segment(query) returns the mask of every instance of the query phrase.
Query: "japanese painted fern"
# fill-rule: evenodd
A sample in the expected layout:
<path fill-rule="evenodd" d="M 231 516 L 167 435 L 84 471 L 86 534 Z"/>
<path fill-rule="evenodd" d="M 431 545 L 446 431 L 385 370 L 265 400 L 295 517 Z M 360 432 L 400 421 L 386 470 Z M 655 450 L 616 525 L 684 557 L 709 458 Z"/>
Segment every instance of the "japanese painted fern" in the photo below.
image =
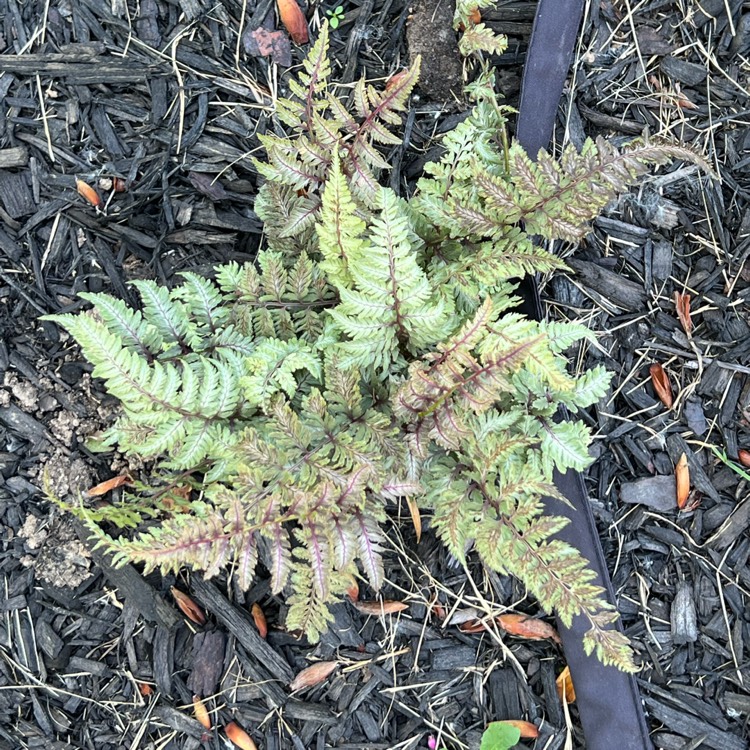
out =
<path fill-rule="evenodd" d="M 392 77 L 381 92 L 361 81 L 346 104 L 333 89 L 324 27 L 287 99 L 278 101 L 277 115 L 288 134 L 263 137 L 269 160 L 256 164 L 265 181 L 256 198 L 256 212 L 265 222 L 267 245 L 254 264 L 221 266 L 212 281 L 190 273 L 171 291 L 147 281 L 134 282 L 143 302 L 140 312 L 105 294 L 85 294 L 93 312 L 53 317 L 73 335 L 109 392 L 122 402 L 122 414 L 100 443 L 153 460 L 150 481 L 134 486 L 126 503 L 136 534 L 111 537 L 91 521 L 101 541 L 119 558 L 172 572 L 188 564 L 212 576 L 229 565 L 244 589 L 252 583 L 259 559 L 270 573 L 273 591 L 288 594 L 287 626 L 318 637 L 330 620 L 328 607 L 362 570 L 375 590 L 383 581 L 381 526 L 389 503 L 409 495 L 431 516 L 435 531 L 460 561 L 472 547 L 489 568 L 518 576 L 545 607 L 556 610 L 565 623 L 582 613 L 590 623 L 585 648 L 626 670 L 633 668 L 628 642 L 609 625 L 616 619 L 578 551 L 552 537 L 566 521 L 543 514 L 542 495 L 556 495 L 551 471 L 587 467 L 589 434 L 582 422 L 556 422 L 558 406 L 588 407 L 605 393 L 609 375 L 599 367 L 578 378 L 568 374 L 563 351 L 590 333 L 582 326 L 531 321 L 514 311 L 514 277 L 564 268 L 561 261 L 531 242 L 531 235 L 576 240 L 605 203 L 644 173 L 647 164 L 694 155 L 678 147 L 635 142 L 620 153 L 604 142 L 587 142 L 581 154 L 568 148 L 558 163 L 543 152 L 535 164 L 516 143 L 504 147 L 505 115 L 486 73 L 470 90 L 476 103 L 472 114 L 444 139 L 444 157 L 428 167 L 409 201 L 378 185 L 378 174 L 388 166 L 376 144 L 398 145 L 393 130 L 417 80 L 417 66 Z"/>

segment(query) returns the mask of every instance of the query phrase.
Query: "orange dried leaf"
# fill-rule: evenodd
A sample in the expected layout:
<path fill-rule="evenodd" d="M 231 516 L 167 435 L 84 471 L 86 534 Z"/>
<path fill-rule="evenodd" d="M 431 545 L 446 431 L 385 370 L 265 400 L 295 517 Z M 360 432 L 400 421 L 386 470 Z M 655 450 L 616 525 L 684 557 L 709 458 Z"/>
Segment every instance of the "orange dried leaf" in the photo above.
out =
<path fill-rule="evenodd" d="M 368 615 L 377 616 L 397 613 L 407 609 L 409 605 L 402 602 L 390 600 L 385 600 L 381 601 L 362 601 L 353 603 L 356 608 L 364 614 Z"/>
<path fill-rule="evenodd" d="M 539 730 L 534 724 L 523 720 L 502 720 L 504 721 L 492 722 L 508 725 L 518 729 L 521 738 L 536 739 L 539 735 Z"/>
<path fill-rule="evenodd" d="M 338 665 L 339 661 L 320 661 L 302 670 L 292 681 L 289 687 L 293 691 L 309 688 L 317 685 L 324 681 L 333 671 Z"/>
<path fill-rule="evenodd" d="M 179 608 L 187 618 L 196 624 L 201 625 L 205 624 L 206 620 L 206 616 L 201 607 L 197 604 L 185 593 L 172 586 L 170 590 Z"/>
<path fill-rule="evenodd" d="M 474 24 L 479 24 L 481 21 L 481 13 L 478 7 L 475 7 L 469 14 L 469 20 Z"/>
<path fill-rule="evenodd" d="M 571 677 L 570 670 L 567 665 L 556 680 L 557 690 L 561 700 L 569 704 L 575 702 L 576 698 L 573 683 Z"/>
<path fill-rule="evenodd" d="M 143 682 L 138 682 L 137 685 L 140 692 L 142 696 L 147 697 L 153 694 L 153 689 L 151 685 L 147 683 Z"/>
<path fill-rule="evenodd" d="M 738 459 L 742 465 L 746 467 L 750 467 L 750 451 L 741 448 L 738 452 Z"/>
<path fill-rule="evenodd" d="M 113 490 L 131 482 L 131 478 L 127 475 L 119 475 L 102 482 L 89 489 L 86 493 L 88 497 L 96 497 L 104 495 Z"/>
<path fill-rule="evenodd" d="M 655 392 L 664 405 L 668 408 L 671 408 L 673 404 L 673 398 L 671 385 L 667 374 L 661 364 L 656 363 L 650 366 L 650 373 Z"/>
<path fill-rule="evenodd" d="M 487 631 L 487 623 L 480 619 L 471 619 L 473 620 L 466 621 L 459 624 L 459 630 L 464 633 L 472 634 Z"/>
<path fill-rule="evenodd" d="M 684 330 L 689 337 L 692 331 L 692 322 L 690 309 L 691 295 L 678 292 L 674 292 L 674 299 L 677 316 Z"/>
<path fill-rule="evenodd" d="M 346 590 L 347 595 L 353 603 L 357 602 L 359 598 L 359 588 L 357 580 L 352 576 L 350 583 Z"/>
<path fill-rule="evenodd" d="M 208 711 L 200 697 L 197 695 L 193 695 L 193 706 L 195 718 L 206 730 L 210 730 L 212 726 Z"/>
<path fill-rule="evenodd" d="M 685 453 L 682 454 L 675 468 L 676 488 L 676 497 L 678 509 L 684 509 L 690 492 L 690 480 L 688 460 Z"/>
<path fill-rule="evenodd" d="M 254 603 L 251 608 L 251 612 L 253 619 L 261 637 L 264 639 L 267 637 L 268 630 L 266 617 L 262 609 L 258 603 Z"/>
<path fill-rule="evenodd" d="M 80 179 L 76 179 L 76 184 L 77 192 L 91 205 L 97 209 L 102 207 L 103 202 L 97 191 L 92 187 Z"/>
<path fill-rule="evenodd" d="M 257 750 L 257 746 L 249 735 L 235 722 L 230 722 L 225 727 L 225 733 L 232 743 L 242 750 Z"/>
<path fill-rule="evenodd" d="M 280 19 L 294 42 L 299 45 L 306 44 L 309 39 L 308 27 L 304 14 L 296 0 L 277 0 L 277 5 Z"/>
<path fill-rule="evenodd" d="M 420 541 L 422 532 L 422 522 L 418 504 L 415 499 L 411 497 L 406 497 L 407 505 L 408 505 L 415 531 L 417 544 Z"/>
<path fill-rule="evenodd" d="M 539 640 L 548 639 L 558 644 L 562 643 L 560 638 L 554 627 L 548 623 L 540 619 L 521 614 L 509 613 L 497 617 L 498 624 L 509 634 L 528 639 Z"/>

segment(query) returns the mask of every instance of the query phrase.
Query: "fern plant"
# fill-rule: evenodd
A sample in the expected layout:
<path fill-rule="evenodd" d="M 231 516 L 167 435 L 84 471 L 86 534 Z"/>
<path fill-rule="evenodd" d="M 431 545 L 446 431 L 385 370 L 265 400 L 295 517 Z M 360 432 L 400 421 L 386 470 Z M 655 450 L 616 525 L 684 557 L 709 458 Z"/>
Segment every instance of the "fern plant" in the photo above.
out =
<path fill-rule="evenodd" d="M 560 403 L 574 410 L 591 405 L 605 393 L 609 377 L 601 366 L 575 378 L 566 371 L 565 349 L 591 334 L 580 325 L 536 322 L 514 312 L 514 277 L 564 268 L 562 261 L 531 242 L 531 234 L 573 240 L 586 234 L 587 222 L 652 164 L 695 155 L 677 146 L 634 142 L 620 153 L 604 142 L 587 142 L 581 154 L 568 148 L 559 162 L 542 153 L 536 163 L 505 136 L 506 116 L 487 72 L 469 89 L 476 103 L 470 116 L 444 139 L 444 157 L 429 166 L 409 201 L 380 186 L 377 177 L 388 166 L 377 147 L 400 142 L 393 132 L 417 79 L 418 65 L 393 76 L 380 91 L 360 81 L 346 103 L 333 88 L 324 26 L 287 98 L 278 102 L 277 115 L 287 134 L 263 137 L 268 160 L 255 163 L 265 179 L 254 204 L 265 224 L 266 245 L 253 264 L 222 266 L 211 280 L 188 273 L 172 291 L 147 281 L 134 282 L 143 306 L 138 311 L 105 294 L 83 295 L 94 309 L 83 314 L 50 316 L 71 333 L 123 412 L 98 443 L 152 460 L 149 481 L 131 487 L 125 515 L 116 506 L 110 515 L 139 525 L 136 534 L 106 534 L 107 514 L 100 508 L 89 527 L 119 560 L 142 562 L 148 570 L 176 571 L 187 564 L 211 576 L 228 566 L 244 590 L 251 585 L 259 560 L 269 572 L 273 591 L 288 595 L 287 626 L 317 638 L 330 622 L 329 606 L 361 571 L 376 591 L 383 583 L 383 523 L 388 504 L 408 496 L 430 515 L 436 532 L 459 561 L 473 548 L 487 567 L 518 576 L 546 609 L 555 609 L 566 624 L 579 613 L 591 623 L 584 646 L 606 662 L 633 669 L 628 641 L 611 626 L 616 617 L 578 551 L 553 536 L 567 521 L 543 514 L 542 497 L 556 494 L 551 472 L 588 466 L 590 433 L 580 421 L 558 423 L 554 417 Z"/>

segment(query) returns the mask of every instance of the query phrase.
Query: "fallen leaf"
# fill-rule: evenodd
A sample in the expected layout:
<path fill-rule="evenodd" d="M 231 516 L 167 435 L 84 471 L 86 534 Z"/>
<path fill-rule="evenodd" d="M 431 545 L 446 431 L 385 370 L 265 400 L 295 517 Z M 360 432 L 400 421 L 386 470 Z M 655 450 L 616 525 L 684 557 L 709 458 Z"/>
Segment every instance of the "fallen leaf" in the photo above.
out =
<path fill-rule="evenodd" d="M 667 374 L 661 364 L 657 363 L 650 366 L 650 373 L 652 381 L 656 394 L 662 402 L 668 409 L 672 407 L 673 403 L 673 398 L 671 385 Z"/>
<path fill-rule="evenodd" d="M 693 327 L 692 323 L 690 307 L 691 297 L 689 294 L 681 293 L 676 291 L 674 294 L 674 299 L 677 316 L 686 334 L 690 336 Z"/>
<path fill-rule="evenodd" d="M 407 497 L 406 500 L 411 516 L 415 531 L 417 544 L 420 541 L 422 532 L 422 526 L 421 517 L 418 504 L 413 497 Z"/>
<path fill-rule="evenodd" d="M 500 723 L 518 729 L 520 734 L 520 738 L 527 738 L 532 739 L 537 738 L 539 734 L 539 730 L 533 723 L 522 720 L 504 720 L 495 723 Z"/>
<path fill-rule="evenodd" d="M 306 44 L 309 40 L 308 26 L 304 14 L 296 0 L 277 0 L 277 6 L 280 19 L 294 42 L 299 45 Z"/>
<path fill-rule="evenodd" d="M 249 735 L 235 722 L 230 722 L 225 727 L 225 732 L 228 738 L 238 747 L 242 750 L 257 750 L 257 746 Z"/>
<path fill-rule="evenodd" d="M 480 750 L 509 750 L 517 745 L 520 738 L 520 731 L 516 728 L 504 721 L 496 721 L 489 724 L 483 733 L 480 746 Z"/>
<path fill-rule="evenodd" d="M 264 640 L 267 636 L 268 630 L 266 617 L 262 609 L 258 603 L 254 603 L 251 609 L 251 613 L 257 629 L 260 635 Z"/>
<path fill-rule="evenodd" d="M 207 730 L 211 730 L 211 722 L 208 711 L 200 697 L 194 694 L 193 699 L 193 708 L 195 717 L 202 726 Z"/>
<path fill-rule="evenodd" d="M 741 464 L 746 467 L 750 467 L 750 451 L 741 448 L 738 452 L 738 459 Z"/>
<path fill-rule="evenodd" d="M 206 620 L 205 614 L 199 605 L 194 602 L 188 595 L 172 586 L 170 590 L 179 608 L 187 618 L 196 624 L 201 625 L 205 624 Z"/>
<path fill-rule="evenodd" d="M 487 622 L 480 619 L 471 619 L 473 620 L 466 621 L 459 624 L 459 629 L 462 633 L 473 634 L 486 631 L 487 629 Z"/>
<path fill-rule="evenodd" d="M 560 637 L 554 627 L 543 620 L 522 614 L 511 613 L 501 615 L 496 618 L 499 625 L 509 634 L 528 639 L 539 640 L 548 639 L 558 644 L 561 643 Z"/>
<path fill-rule="evenodd" d="M 478 7 L 475 7 L 469 14 L 469 20 L 473 23 L 478 25 L 481 21 L 481 13 Z"/>
<path fill-rule="evenodd" d="M 359 588 L 357 580 L 352 575 L 351 577 L 350 583 L 346 590 L 347 595 L 352 602 L 355 603 L 359 600 Z"/>
<path fill-rule="evenodd" d="M 114 177 L 112 181 L 112 185 L 114 192 L 121 193 L 127 191 L 127 184 L 125 180 L 119 177 Z"/>
<path fill-rule="evenodd" d="M 79 179 L 76 179 L 76 185 L 77 191 L 89 204 L 98 209 L 102 207 L 103 203 L 102 199 L 96 190 L 85 182 Z"/>
<path fill-rule="evenodd" d="M 140 692 L 142 696 L 147 697 L 153 694 L 153 689 L 151 685 L 147 683 L 143 682 L 138 682 L 137 685 Z"/>
<path fill-rule="evenodd" d="M 685 507 L 690 491 L 690 478 L 688 461 L 685 453 L 682 454 L 675 468 L 676 490 L 677 507 L 681 509 Z"/>
<path fill-rule="evenodd" d="M 113 490 L 127 484 L 131 483 L 131 478 L 127 475 L 119 475 L 102 482 L 89 489 L 85 494 L 89 497 L 96 497 L 104 495 Z"/>
<path fill-rule="evenodd" d="M 266 28 L 265 25 L 254 29 L 247 29 L 243 34 L 242 40 L 246 53 L 256 57 L 270 57 L 273 62 L 282 67 L 287 68 L 292 66 L 291 44 L 288 35 L 282 31 L 271 28 Z M 272 25 L 273 21 L 270 13 L 269 20 Z"/>
<path fill-rule="evenodd" d="M 575 702 L 576 698 L 569 667 L 567 665 L 556 680 L 557 690 L 561 700 L 569 704 Z"/>
<path fill-rule="evenodd" d="M 292 681 L 289 686 L 292 691 L 296 691 L 312 687 L 321 683 L 329 676 L 338 665 L 339 661 L 320 661 L 302 670 Z"/>
<path fill-rule="evenodd" d="M 390 600 L 385 600 L 381 601 L 363 601 L 353 602 L 354 606 L 361 612 L 367 615 L 378 616 L 397 613 L 407 609 L 409 605 L 402 602 Z"/>

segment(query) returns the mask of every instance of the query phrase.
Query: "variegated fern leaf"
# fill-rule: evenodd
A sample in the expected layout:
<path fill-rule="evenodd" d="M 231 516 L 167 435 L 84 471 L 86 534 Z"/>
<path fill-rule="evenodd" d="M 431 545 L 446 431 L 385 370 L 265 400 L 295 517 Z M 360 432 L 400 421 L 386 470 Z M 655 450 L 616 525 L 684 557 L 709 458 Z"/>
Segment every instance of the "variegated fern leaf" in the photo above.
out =
<path fill-rule="evenodd" d="M 256 199 L 256 211 L 265 221 L 267 245 L 253 264 L 222 266 L 211 281 L 190 273 L 171 291 L 150 282 L 134 282 L 143 302 L 140 312 L 105 294 L 84 295 L 93 311 L 52 317 L 72 334 L 109 392 L 122 402 L 122 415 L 98 443 L 152 460 L 151 477 L 131 489 L 120 513 L 86 515 L 93 531 L 118 557 L 170 572 L 189 565 L 213 575 L 228 566 L 243 589 L 251 586 L 259 561 L 266 568 L 274 592 L 287 594 L 287 626 L 317 638 L 330 621 L 329 606 L 361 572 L 376 591 L 384 581 L 382 525 L 388 504 L 408 495 L 430 514 L 432 527 L 459 560 L 472 546 L 487 567 L 519 577 L 546 608 L 557 610 L 565 623 L 580 613 L 591 623 L 585 646 L 623 669 L 633 669 L 629 646 L 611 625 L 615 616 L 578 551 L 553 537 L 566 520 L 543 514 L 542 496 L 556 496 L 551 472 L 588 466 L 590 434 L 582 422 L 556 422 L 557 407 L 585 408 L 604 395 L 609 375 L 599 367 L 578 378 L 568 375 L 564 351 L 590 333 L 580 325 L 534 322 L 513 311 L 514 277 L 563 268 L 560 260 L 531 242 L 531 233 L 566 239 L 579 238 L 599 208 L 643 174 L 646 164 L 694 154 L 674 146 L 635 143 L 619 153 L 605 143 L 588 143 L 580 154 L 568 149 L 559 164 L 543 153 L 536 164 L 505 138 L 505 115 L 486 72 L 469 88 L 477 106 L 445 140 L 443 158 L 428 166 L 415 194 L 407 201 L 377 183 L 377 171 L 388 166 L 375 145 L 396 143 L 392 132 L 416 79 L 416 68 L 393 76 L 381 92 L 362 82 L 353 89 L 350 109 L 333 92 L 325 27 L 286 99 L 278 101 L 277 116 L 290 135 L 264 137 L 269 162 L 257 165 L 266 180 Z M 107 534 L 98 524 L 119 519 L 142 526 L 135 536 Z M 139 498 L 152 512 L 135 512 Z"/>

